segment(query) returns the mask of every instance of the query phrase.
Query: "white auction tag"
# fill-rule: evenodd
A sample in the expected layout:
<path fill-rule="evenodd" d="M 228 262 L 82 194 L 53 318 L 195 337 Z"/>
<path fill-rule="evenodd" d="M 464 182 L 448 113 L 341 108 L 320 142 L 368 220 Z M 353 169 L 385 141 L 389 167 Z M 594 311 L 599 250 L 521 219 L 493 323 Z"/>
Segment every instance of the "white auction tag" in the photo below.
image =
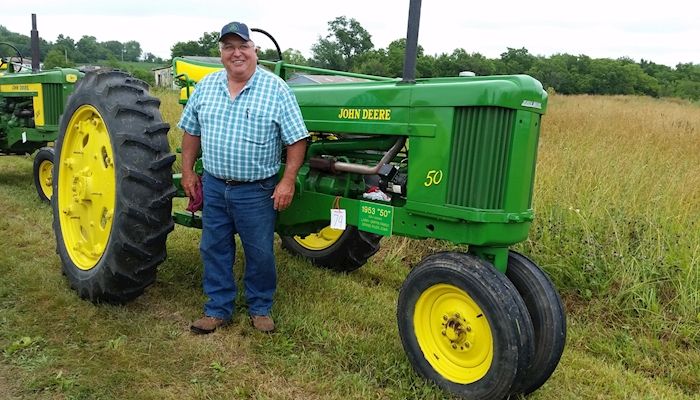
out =
<path fill-rule="evenodd" d="M 331 225 L 330 223 L 331 228 L 335 229 L 346 230 L 346 209 L 331 209 Z"/>

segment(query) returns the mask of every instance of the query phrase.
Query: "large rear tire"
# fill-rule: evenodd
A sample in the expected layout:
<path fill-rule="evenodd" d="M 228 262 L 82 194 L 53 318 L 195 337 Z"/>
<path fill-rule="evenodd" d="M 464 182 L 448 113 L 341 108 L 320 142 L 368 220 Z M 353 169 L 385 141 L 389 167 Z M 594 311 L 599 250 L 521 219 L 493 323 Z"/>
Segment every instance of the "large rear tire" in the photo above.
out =
<path fill-rule="evenodd" d="M 507 397 L 515 380 L 519 378 L 530 363 L 534 348 L 533 329 L 523 301 L 512 284 L 490 264 L 472 255 L 452 252 L 444 252 L 428 256 L 410 272 L 400 290 L 397 311 L 398 329 L 404 349 L 413 367 L 420 375 L 453 394 L 470 399 L 502 399 Z"/>
<path fill-rule="evenodd" d="M 147 84 L 119 71 L 101 71 L 87 74 L 76 86 L 75 91 L 69 98 L 61 122 L 56 147 L 52 201 L 57 251 L 63 264 L 63 270 L 71 285 L 81 297 L 96 302 L 124 303 L 137 297 L 155 280 L 157 267 L 166 257 L 166 238 L 174 226 L 171 215 L 172 201 L 175 191 L 172 181 L 171 166 L 176 157 L 170 152 L 167 136 L 169 125 L 163 122 L 158 108 L 160 101 L 149 94 Z"/>
<path fill-rule="evenodd" d="M 508 261 L 506 276 L 511 281 L 522 297 L 524 301 L 533 324 L 535 343 L 535 350 L 533 360 L 524 377 L 515 383 L 511 391 L 518 394 L 529 394 L 543 385 L 556 369 L 564 349 L 566 338 L 566 317 L 564 307 L 554 285 L 544 272 L 530 259 L 514 251 L 510 251 Z"/>
<path fill-rule="evenodd" d="M 45 203 L 49 203 L 52 196 L 53 186 L 53 167 L 55 155 L 55 150 L 51 147 L 42 147 L 37 153 L 34 159 L 33 168 L 34 181 L 38 196 L 41 201 Z"/>
<path fill-rule="evenodd" d="M 281 236 L 283 248 L 293 253 L 309 260 L 315 265 L 340 272 L 351 272 L 363 266 L 371 256 L 379 250 L 382 236 L 358 230 L 355 226 L 348 226 L 344 231 L 335 229 L 328 226 L 315 233 L 310 234 L 304 237 L 296 236 Z"/>

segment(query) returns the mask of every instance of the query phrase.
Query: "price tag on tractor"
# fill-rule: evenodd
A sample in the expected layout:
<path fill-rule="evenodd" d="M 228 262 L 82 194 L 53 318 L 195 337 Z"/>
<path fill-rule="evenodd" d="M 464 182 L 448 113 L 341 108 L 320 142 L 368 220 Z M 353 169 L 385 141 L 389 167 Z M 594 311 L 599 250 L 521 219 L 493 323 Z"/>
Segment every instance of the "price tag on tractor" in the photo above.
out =
<path fill-rule="evenodd" d="M 331 220 L 330 227 L 334 229 L 345 230 L 346 228 L 346 210 L 342 209 L 337 209 L 333 208 L 335 209 L 331 209 Z"/>
<path fill-rule="evenodd" d="M 360 230 L 386 236 L 390 236 L 393 228 L 393 206 L 376 203 L 361 201 L 360 206 L 358 222 L 358 227 Z"/>

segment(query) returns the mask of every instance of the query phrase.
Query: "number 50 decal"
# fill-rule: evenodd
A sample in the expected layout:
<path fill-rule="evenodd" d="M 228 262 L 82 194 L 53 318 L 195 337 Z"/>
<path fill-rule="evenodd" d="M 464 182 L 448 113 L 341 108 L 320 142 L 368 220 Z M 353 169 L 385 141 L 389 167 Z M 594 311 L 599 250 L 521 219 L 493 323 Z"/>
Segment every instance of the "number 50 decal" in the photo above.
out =
<path fill-rule="evenodd" d="M 443 178 L 443 174 L 442 170 L 430 170 L 427 174 L 425 183 L 424 181 L 424 186 L 428 187 L 434 185 L 439 185 Z"/>

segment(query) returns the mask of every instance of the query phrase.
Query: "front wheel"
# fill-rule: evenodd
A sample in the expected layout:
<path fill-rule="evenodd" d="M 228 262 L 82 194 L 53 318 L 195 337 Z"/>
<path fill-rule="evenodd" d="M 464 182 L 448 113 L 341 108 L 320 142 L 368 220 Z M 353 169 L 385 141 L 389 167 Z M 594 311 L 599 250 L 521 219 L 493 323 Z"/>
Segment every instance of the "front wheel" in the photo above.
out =
<path fill-rule="evenodd" d="M 56 147 L 52 203 L 57 250 L 63 264 L 63 270 L 71 285 L 81 297 L 96 302 L 124 303 L 138 296 L 155 280 L 156 268 L 166 257 L 166 238 L 174 226 L 171 215 L 172 201 L 175 191 L 172 181 L 171 165 L 176 157 L 170 153 L 167 137 L 169 125 L 163 122 L 158 108 L 159 100 L 149 95 L 147 84 L 115 70 L 87 74 L 76 86 L 75 92 L 69 97 L 61 122 Z"/>
<path fill-rule="evenodd" d="M 50 147 L 42 147 L 37 153 L 34 159 L 33 166 L 34 183 L 39 198 L 42 202 L 49 203 L 53 192 L 53 168 L 55 153 L 54 148 Z"/>
<path fill-rule="evenodd" d="M 532 363 L 524 377 L 513 385 L 512 393 L 527 394 L 534 391 L 544 384 L 554 371 L 559 362 L 565 346 L 566 336 L 566 317 L 563 305 L 554 285 L 544 272 L 533 261 L 521 254 L 510 250 L 506 275 L 522 296 L 533 324 L 535 341 L 535 351 Z"/>
<path fill-rule="evenodd" d="M 529 365 L 533 351 L 533 327 L 522 300 L 511 283 L 490 264 L 472 255 L 452 252 L 444 252 L 427 257 L 410 272 L 400 290 L 397 311 L 398 329 L 404 349 L 414 369 L 421 375 L 451 393 L 469 399 L 506 399 L 518 373 Z"/>

